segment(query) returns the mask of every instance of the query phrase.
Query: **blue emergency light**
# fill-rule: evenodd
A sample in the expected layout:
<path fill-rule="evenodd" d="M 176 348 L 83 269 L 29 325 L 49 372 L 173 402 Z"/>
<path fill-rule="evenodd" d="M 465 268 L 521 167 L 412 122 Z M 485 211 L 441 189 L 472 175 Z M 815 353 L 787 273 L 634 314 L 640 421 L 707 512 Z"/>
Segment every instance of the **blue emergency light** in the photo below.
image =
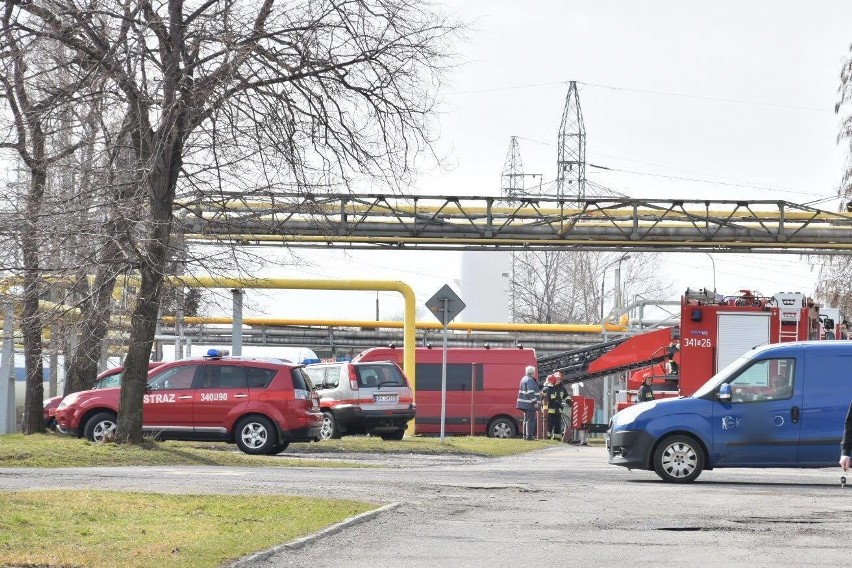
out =
<path fill-rule="evenodd" d="M 226 350 L 223 350 L 212 348 L 210 350 L 209 348 L 204 358 L 219 359 L 223 357 L 228 355 L 230 353 Z"/>

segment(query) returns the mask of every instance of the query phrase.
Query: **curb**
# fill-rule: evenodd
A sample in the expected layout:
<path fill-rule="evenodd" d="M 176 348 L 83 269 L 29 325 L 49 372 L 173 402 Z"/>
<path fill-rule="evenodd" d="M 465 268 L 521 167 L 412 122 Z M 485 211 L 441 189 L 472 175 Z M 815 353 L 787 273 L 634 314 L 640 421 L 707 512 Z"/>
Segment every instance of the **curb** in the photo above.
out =
<path fill-rule="evenodd" d="M 245 556 L 225 565 L 226 568 L 232 568 L 249 567 L 252 563 L 263 561 L 281 552 L 297 549 L 328 536 L 338 533 L 347 528 L 369 520 L 381 514 L 398 508 L 403 503 L 395 502 L 376 509 L 346 519 L 314 533 L 287 543 L 277 545 L 265 550 Z"/>

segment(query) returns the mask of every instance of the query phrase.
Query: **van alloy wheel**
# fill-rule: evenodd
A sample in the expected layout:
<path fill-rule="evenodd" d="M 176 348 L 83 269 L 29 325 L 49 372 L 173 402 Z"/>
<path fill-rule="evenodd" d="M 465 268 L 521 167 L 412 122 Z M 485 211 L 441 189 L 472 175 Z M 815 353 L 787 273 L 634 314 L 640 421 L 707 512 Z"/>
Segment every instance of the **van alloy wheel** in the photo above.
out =
<path fill-rule="evenodd" d="M 685 483 L 694 481 L 700 474 L 704 467 L 704 454 L 702 449 L 695 439 L 688 436 L 674 435 L 661 441 L 654 453 L 653 464 L 655 472 L 666 482 Z"/>

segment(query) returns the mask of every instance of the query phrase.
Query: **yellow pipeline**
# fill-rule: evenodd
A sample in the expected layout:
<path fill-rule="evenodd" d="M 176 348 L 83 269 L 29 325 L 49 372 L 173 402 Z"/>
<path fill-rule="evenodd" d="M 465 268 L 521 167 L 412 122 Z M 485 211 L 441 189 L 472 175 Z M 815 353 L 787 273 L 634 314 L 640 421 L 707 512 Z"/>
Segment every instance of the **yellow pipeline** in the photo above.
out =
<path fill-rule="evenodd" d="M 619 323 L 606 323 L 603 329 L 600 324 L 546 324 L 524 323 L 477 323 L 451 322 L 448 329 L 460 331 L 480 331 L 550 333 L 589 333 L 600 334 L 604 329 L 608 332 L 627 332 L 627 316 L 623 315 Z M 249 317 L 242 320 L 245 325 L 282 327 L 291 326 L 380 328 L 404 328 L 404 322 L 398 321 L 307 319 L 293 319 Z M 232 324 L 234 319 L 226 317 L 184 317 L 182 322 L 192 325 L 217 324 Z M 442 325 L 438 322 L 416 321 L 415 329 L 442 329 Z M 173 325 L 177 319 L 173 316 L 164 316 L 162 322 Z"/>
<path fill-rule="evenodd" d="M 347 214 L 393 215 L 399 212 L 408 214 L 473 215 L 510 215 L 516 218 L 527 217 L 538 219 L 544 216 L 621 217 L 632 218 L 636 216 L 671 217 L 711 217 L 736 220 L 760 218 L 781 218 L 781 211 L 776 208 L 765 210 L 746 209 L 741 206 L 728 209 L 715 209 L 697 208 L 697 204 L 690 204 L 696 208 L 672 209 L 660 207 L 653 208 L 639 204 L 636 209 L 626 206 L 614 208 L 604 206 L 600 208 L 552 207 L 526 205 L 512 206 L 495 205 L 489 208 L 479 205 L 460 206 L 438 197 L 419 198 L 417 206 L 408 204 L 403 200 L 396 200 L 387 204 L 383 201 L 364 203 L 348 202 L 342 211 Z M 790 209 L 785 209 L 783 216 L 786 220 L 795 219 L 807 220 L 822 219 L 852 219 L 852 215 L 846 212 L 814 211 L 796 210 L 797 204 L 792 204 Z M 304 202 L 278 204 L 288 216 L 292 214 L 312 216 L 318 211 L 329 216 L 341 213 L 340 201 L 321 203 L 311 203 L 310 211 L 288 211 L 289 206 L 300 207 Z M 270 210 L 274 206 L 268 202 L 228 201 L 202 213 L 221 215 L 221 207 L 230 212 Z M 640 202 L 669 203 L 668 201 L 640 200 Z M 771 206 L 775 204 L 759 203 L 753 207 Z M 484 198 L 470 197 L 469 201 L 480 201 Z M 546 199 L 533 201 L 549 203 Z M 722 204 L 714 203 L 715 208 Z M 611 200 L 615 203 L 623 200 Z"/>
<path fill-rule="evenodd" d="M 706 246 L 728 250 L 717 250 L 713 252 L 735 252 L 739 249 L 835 250 L 839 251 L 852 250 L 852 243 L 837 243 L 753 242 L 747 239 L 726 241 L 633 240 L 627 239 L 612 240 L 503 238 L 462 238 L 450 236 L 440 237 L 407 237 L 403 236 L 383 237 L 349 237 L 337 235 L 327 236 L 227 234 L 216 235 L 201 234 L 188 234 L 184 237 L 189 240 L 226 240 L 245 245 L 268 243 L 289 243 L 295 245 L 336 244 L 388 244 L 396 246 L 412 245 L 417 246 L 433 245 L 438 246 L 470 245 L 495 247 L 506 246 L 540 247 L 545 246 L 563 247 L 574 246 L 604 246 L 611 249 L 626 250 L 645 247 L 662 248 L 666 247 L 677 248 L 690 244 L 695 247 Z"/>
<path fill-rule="evenodd" d="M 367 280 L 300 279 L 266 278 L 233 278 L 219 277 L 173 276 L 166 278 L 173 284 L 181 284 L 193 288 L 258 289 L 296 289 L 329 290 L 382 291 L 395 291 L 400 293 L 404 300 L 403 343 L 403 369 L 413 385 L 411 390 L 415 390 L 416 381 L 415 372 L 415 295 L 413 289 L 406 283 L 399 281 Z M 409 429 L 412 433 L 414 425 L 412 420 Z"/>

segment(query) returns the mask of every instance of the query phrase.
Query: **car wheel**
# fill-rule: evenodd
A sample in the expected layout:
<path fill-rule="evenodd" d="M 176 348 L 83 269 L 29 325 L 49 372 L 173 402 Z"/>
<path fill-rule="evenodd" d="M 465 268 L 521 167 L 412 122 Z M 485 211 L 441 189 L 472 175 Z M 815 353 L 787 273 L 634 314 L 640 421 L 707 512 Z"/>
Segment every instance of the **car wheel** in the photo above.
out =
<path fill-rule="evenodd" d="M 399 430 L 397 431 L 388 433 L 384 433 L 380 434 L 381 440 L 390 441 L 400 441 L 404 438 L 405 430 Z"/>
<path fill-rule="evenodd" d="M 337 439 L 341 437 L 341 434 L 337 425 L 335 417 L 331 411 L 323 411 L 323 423 L 320 432 L 320 437 L 323 439 Z"/>
<path fill-rule="evenodd" d="M 704 454 L 702 448 L 694 438 L 681 435 L 674 435 L 661 440 L 654 453 L 653 462 L 654 469 L 660 478 L 667 482 L 686 483 L 694 481 L 700 474 L 704 467 Z"/>
<path fill-rule="evenodd" d="M 262 416 L 250 416 L 239 421 L 235 429 L 235 441 L 240 450 L 247 454 L 258 455 L 269 455 L 275 448 L 279 447 L 277 431 L 270 420 Z"/>
<path fill-rule="evenodd" d="M 84 435 L 87 440 L 94 442 L 103 442 L 112 438 L 116 425 L 116 415 L 110 412 L 101 412 L 91 417 L 86 423 L 84 430 Z"/>
<path fill-rule="evenodd" d="M 507 417 L 499 417 L 494 419 L 490 422 L 486 433 L 488 437 L 497 438 L 515 438 L 517 435 L 517 427 L 513 420 Z"/>

